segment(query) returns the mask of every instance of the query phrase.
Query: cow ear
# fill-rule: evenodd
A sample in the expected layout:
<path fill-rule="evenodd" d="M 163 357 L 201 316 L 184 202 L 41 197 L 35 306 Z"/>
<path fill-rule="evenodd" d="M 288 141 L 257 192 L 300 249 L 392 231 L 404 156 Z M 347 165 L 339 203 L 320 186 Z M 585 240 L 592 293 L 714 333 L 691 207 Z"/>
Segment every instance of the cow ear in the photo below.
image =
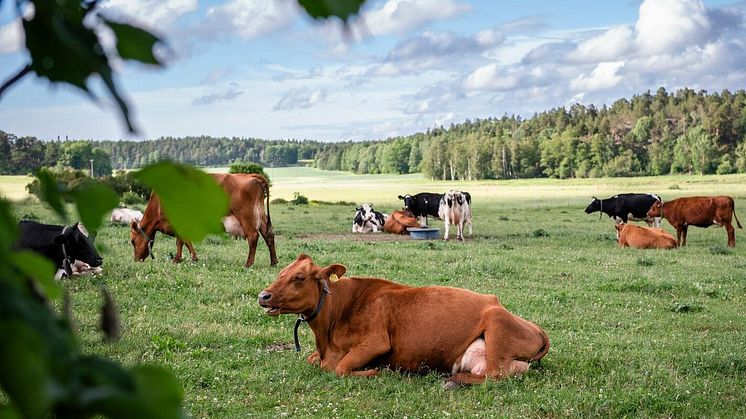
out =
<path fill-rule="evenodd" d="M 138 225 L 137 221 L 133 221 L 135 220 L 131 221 L 130 225 L 131 229 L 136 230 L 137 230 Z"/>
<path fill-rule="evenodd" d="M 66 236 L 66 235 L 61 234 L 57 236 L 53 240 L 55 244 L 62 244 L 65 242 Z"/>
<path fill-rule="evenodd" d="M 328 280 L 332 275 L 336 275 L 338 278 L 343 276 L 346 271 L 346 267 L 340 264 L 331 264 L 321 270 L 321 278 Z"/>
<path fill-rule="evenodd" d="M 401 195 L 398 195 L 398 199 L 402 200 L 405 198 Z"/>
<path fill-rule="evenodd" d="M 300 253 L 296 260 L 298 261 L 306 259 L 311 260 L 311 257 L 308 255 L 304 253 Z"/>

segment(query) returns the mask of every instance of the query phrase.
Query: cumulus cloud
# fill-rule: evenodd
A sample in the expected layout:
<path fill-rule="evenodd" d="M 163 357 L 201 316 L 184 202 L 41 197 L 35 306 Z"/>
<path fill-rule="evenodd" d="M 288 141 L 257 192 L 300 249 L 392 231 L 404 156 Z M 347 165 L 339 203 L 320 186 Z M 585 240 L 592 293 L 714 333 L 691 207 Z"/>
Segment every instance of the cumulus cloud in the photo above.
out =
<path fill-rule="evenodd" d="M 20 50 L 24 43 L 24 39 L 22 27 L 20 19 L 17 19 L 0 27 L 0 54 L 8 54 Z"/>
<path fill-rule="evenodd" d="M 444 20 L 471 10 L 471 6 L 456 0 L 388 0 L 378 8 L 363 13 L 361 19 L 369 32 L 373 35 L 396 34 L 403 34 L 433 21 Z"/>
<path fill-rule="evenodd" d="M 619 69 L 625 64 L 622 60 L 615 62 L 603 62 L 598 64 L 593 70 L 590 75 L 581 74 L 570 82 L 570 87 L 575 90 L 590 91 L 609 89 L 618 85 L 623 78 L 617 74 Z"/>
<path fill-rule="evenodd" d="M 124 17 L 135 20 L 146 25 L 152 29 L 155 28 L 163 30 L 184 14 L 197 10 L 198 5 L 196 0 L 110 0 L 102 4 L 102 9 L 106 15 L 117 17 Z"/>
<path fill-rule="evenodd" d="M 398 43 L 387 56 L 382 63 L 372 68 L 368 74 L 379 76 L 397 76 L 407 74 L 415 74 L 430 69 L 439 65 L 452 66 L 456 59 L 462 60 L 471 56 L 477 56 L 486 50 L 495 47 L 504 41 L 505 37 L 502 33 L 494 29 L 488 29 L 477 33 L 472 36 L 461 36 L 449 31 L 427 31 L 417 36 L 406 39 Z"/>
<path fill-rule="evenodd" d="M 209 8 L 205 21 L 200 24 L 199 31 L 204 35 L 230 34 L 246 39 L 251 39 L 288 27 L 299 15 L 297 4 L 294 0 L 231 0 L 224 4 Z"/>
<path fill-rule="evenodd" d="M 235 84 L 228 89 L 224 91 L 207 94 L 196 98 L 190 103 L 193 105 L 198 106 L 214 104 L 215 103 L 229 101 L 234 99 L 243 94 L 244 92 L 238 89 L 238 88 Z"/>
<path fill-rule="evenodd" d="M 326 92 L 319 88 L 312 90 L 305 88 L 293 88 L 284 95 L 273 108 L 276 111 L 285 111 L 297 109 L 306 109 L 325 101 L 326 97 Z"/>
<path fill-rule="evenodd" d="M 709 38 L 712 29 L 705 6 L 700 0 L 646 0 L 641 5 L 639 11 L 639 18 L 635 26 L 637 33 L 636 41 L 641 51 L 649 53 L 667 53 L 679 50 L 683 47 L 700 44 Z"/>
<path fill-rule="evenodd" d="M 574 60 L 581 61 L 614 60 L 628 53 L 633 39 L 633 33 L 632 29 L 626 26 L 621 26 L 610 29 L 601 35 L 578 43 L 576 50 L 570 53 L 569 58 Z"/>

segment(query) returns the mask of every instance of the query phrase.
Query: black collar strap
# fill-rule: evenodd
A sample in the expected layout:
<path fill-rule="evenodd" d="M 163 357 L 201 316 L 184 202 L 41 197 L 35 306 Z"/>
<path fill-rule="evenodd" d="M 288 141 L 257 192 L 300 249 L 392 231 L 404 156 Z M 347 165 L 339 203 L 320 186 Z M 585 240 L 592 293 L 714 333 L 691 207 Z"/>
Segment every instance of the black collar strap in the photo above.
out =
<path fill-rule="evenodd" d="M 603 213 L 603 200 L 599 200 L 600 204 L 600 208 L 599 221 L 602 217 Z"/>
<path fill-rule="evenodd" d="M 153 249 L 154 239 L 149 237 L 140 226 L 138 222 L 136 225 L 137 227 L 136 229 L 140 235 L 142 235 L 148 242 L 148 248 L 151 259 L 156 259 L 154 258 Z"/>
<path fill-rule="evenodd" d="M 73 272 L 72 271 L 72 261 L 68 255 L 66 249 L 65 244 L 63 240 L 62 246 L 63 258 L 63 268 L 65 272 L 68 277 L 72 277 Z M 72 227 L 68 226 L 64 226 L 61 235 L 64 235 L 67 230 Z"/>
<path fill-rule="evenodd" d="M 301 349 L 298 336 L 298 332 L 300 325 L 304 322 L 309 322 L 315 319 L 318 315 L 322 308 L 325 301 L 327 295 L 331 295 L 328 285 L 327 281 L 324 279 L 322 279 L 323 287 L 319 300 L 315 309 L 312 314 L 306 317 L 299 313 L 299 317 L 296 321 L 293 334 L 294 334 L 295 351 L 300 353 Z"/>

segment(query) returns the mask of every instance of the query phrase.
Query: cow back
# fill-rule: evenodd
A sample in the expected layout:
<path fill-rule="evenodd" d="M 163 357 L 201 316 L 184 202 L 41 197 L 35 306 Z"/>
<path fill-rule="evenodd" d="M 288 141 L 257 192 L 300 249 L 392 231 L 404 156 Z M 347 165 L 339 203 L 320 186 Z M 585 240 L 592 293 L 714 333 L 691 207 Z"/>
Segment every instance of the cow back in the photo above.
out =
<path fill-rule="evenodd" d="M 409 211 L 400 210 L 398 211 L 393 211 L 384 224 L 384 231 L 393 234 L 407 234 L 407 227 L 419 227 L 419 224 Z"/>

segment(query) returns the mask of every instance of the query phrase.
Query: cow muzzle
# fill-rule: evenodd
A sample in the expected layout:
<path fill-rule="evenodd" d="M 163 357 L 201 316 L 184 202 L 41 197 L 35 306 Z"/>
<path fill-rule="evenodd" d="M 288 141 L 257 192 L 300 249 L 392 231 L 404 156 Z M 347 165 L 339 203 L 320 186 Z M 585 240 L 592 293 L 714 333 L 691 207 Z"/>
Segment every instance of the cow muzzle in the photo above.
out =
<path fill-rule="evenodd" d="M 272 294 L 265 290 L 259 293 L 257 300 L 258 304 L 265 310 L 265 314 L 272 315 L 276 315 L 280 314 L 280 307 L 271 305 L 270 302 L 272 298 Z"/>

